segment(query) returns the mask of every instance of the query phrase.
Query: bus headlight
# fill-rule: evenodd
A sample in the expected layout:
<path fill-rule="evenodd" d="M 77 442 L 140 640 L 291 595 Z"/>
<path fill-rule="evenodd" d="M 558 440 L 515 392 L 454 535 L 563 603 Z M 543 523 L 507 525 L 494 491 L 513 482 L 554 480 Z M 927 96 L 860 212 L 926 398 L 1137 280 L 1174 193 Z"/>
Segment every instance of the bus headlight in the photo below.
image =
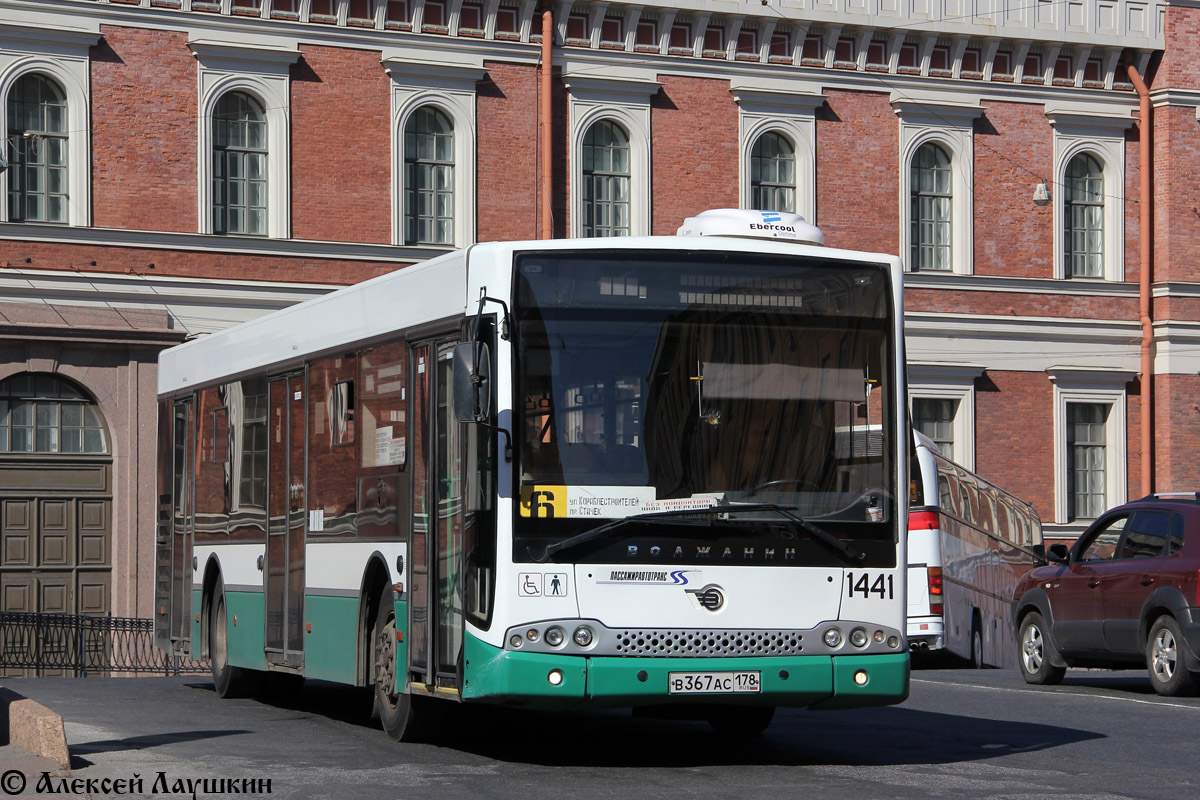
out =
<path fill-rule="evenodd" d="M 553 626 L 555 627 L 548 628 L 545 633 L 545 643 L 553 647 L 558 647 L 564 642 L 564 633 L 561 627 Z"/>
<path fill-rule="evenodd" d="M 868 642 L 868 636 L 865 630 L 861 628 L 855 628 L 850 635 L 849 640 L 852 645 L 859 648 L 866 646 Z"/>
<path fill-rule="evenodd" d="M 594 639 L 594 635 L 591 629 L 586 626 L 581 626 L 576 628 L 573 634 L 573 640 L 576 645 L 582 648 L 586 648 L 590 646 Z"/>
<path fill-rule="evenodd" d="M 842 642 L 842 635 L 839 629 L 835 627 L 831 627 L 824 632 L 823 637 L 824 643 L 831 648 L 836 648 L 840 646 Z"/>
<path fill-rule="evenodd" d="M 510 646 L 516 649 L 522 647 L 524 642 L 521 636 L 515 633 L 510 639 Z"/>

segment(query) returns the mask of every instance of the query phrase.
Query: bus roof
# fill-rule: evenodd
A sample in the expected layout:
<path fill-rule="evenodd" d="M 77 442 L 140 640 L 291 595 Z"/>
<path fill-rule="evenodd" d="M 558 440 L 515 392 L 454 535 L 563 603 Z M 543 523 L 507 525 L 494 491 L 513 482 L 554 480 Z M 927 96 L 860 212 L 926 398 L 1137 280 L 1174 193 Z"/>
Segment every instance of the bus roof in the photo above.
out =
<path fill-rule="evenodd" d="M 705 236 L 701 237 L 653 236 L 494 242 L 475 245 L 391 272 L 167 349 L 159 355 L 158 394 L 163 395 L 238 378 L 259 371 L 301 364 L 305 357 L 365 343 L 397 331 L 461 317 L 474 311 L 478 287 L 504 280 L 502 296 L 507 295 L 513 254 L 526 251 L 638 250 L 733 251 L 806 255 L 821 259 L 888 264 L 898 270 L 899 262 L 895 256 L 835 249 L 783 240 Z"/>

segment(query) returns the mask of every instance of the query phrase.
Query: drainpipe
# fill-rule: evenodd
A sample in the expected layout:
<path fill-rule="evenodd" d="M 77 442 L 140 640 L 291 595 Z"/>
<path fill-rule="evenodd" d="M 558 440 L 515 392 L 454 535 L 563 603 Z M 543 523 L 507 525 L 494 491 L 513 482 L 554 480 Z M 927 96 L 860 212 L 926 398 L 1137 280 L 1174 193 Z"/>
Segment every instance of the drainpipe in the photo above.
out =
<path fill-rule="evenodd" d="M 544 2 L 542 10 L 541 79 L 540 125 L 542 132 L 541 140 L 542 208 L 542 224 L 541 239 L 553 239 L 552 194 L 552 97 L 552 62 L 553 16 L 550 2 Z"/>
<path fill-rule="evenodd" d="M 1134 65 L 1128 64 L 1127 73 L 1139 96 L 1139 168 L 1140 176 L 1139 199 L 1140 207 L 1139 224 L 1140 228 L 1139 247 L 1139 309 L 1142 334 L 1141 349 L 1141 407 L 1142 411 L 1141 434 L 1141 495 L 1145 496 L 1153 493 L 1153 426 L 1154 422 L 1153 383 L 1152 270 L 1151 252 L 1152 246 L 1151 213 L 1152 209 L 1151 176 L 1151 142 L 1153 115 L 1149 91 Z"/>

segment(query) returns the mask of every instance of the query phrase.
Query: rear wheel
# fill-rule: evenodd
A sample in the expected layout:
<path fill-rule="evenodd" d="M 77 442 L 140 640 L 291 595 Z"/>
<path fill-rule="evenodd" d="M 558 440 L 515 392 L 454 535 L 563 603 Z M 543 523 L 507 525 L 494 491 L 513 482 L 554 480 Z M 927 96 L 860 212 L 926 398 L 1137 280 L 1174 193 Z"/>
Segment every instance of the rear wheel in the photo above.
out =
<path fill-rule="evenodd" d="M 1161 616 L 1154 622 L 1149 635 L 1146 652 L 1147 667 L 1153 687 L 1158 694 L 1165 696 L 1177 696 L 1194 694 L 1197 686 L 1196 676 L 1187 669 L 1184 657 L 1182 635 L 1177 622 L 1171 616 Z"/>
<path fill-rule="evenodd" d="M 983 669 L 985 666 L 983 658 L 983 651 L 982 632 L 977 621 L 972 624 L 970 662 L 973 669 Z"/>
<path fill-rule="evenodd" d="M 371 649 L 374 690 L 374 710 L 387 734 L 396 741 L 411 742 L 424 740 L 429 733 L 428 710 L 424 698 L 418 698 L 408 693 L 396 690 L 397 676 L 397 630 L 394 606 L 390 590 L 385 590 L 381 595 L 373 629 Z"/>
<path fill-rule="evenodd" d="M 229 660 L 227 613 L 223 586 L 223 582 L 219 580 L 214 587 L 210 614 L 209 645 L 210 665 L 216 694 L 223 698 L 243 697 L 254 693 L 259 686 L 260 672 L 230 665 Z"/>
<path fill-rule="evenodd" d="M 713 708 L 708 714 L 707 721 L 716 732 L 724 736 L 745 737 L 760 734 L 770 725 L 776 708 L 768 706 L 725 706 Z"/>
<path fill-rule="evenodd" d="M 1033 611 L 1023 619 L 1020 627 L 1018 660 L 1022 674 L 1027 683 L 1042 685 L 1056 685 L 1061 683 L 1066 671 L 1064 667 L 1055 666 L 1051 661 L 1058 655 L 1049 637 L 1047 624 L 1039 613 Z"/>

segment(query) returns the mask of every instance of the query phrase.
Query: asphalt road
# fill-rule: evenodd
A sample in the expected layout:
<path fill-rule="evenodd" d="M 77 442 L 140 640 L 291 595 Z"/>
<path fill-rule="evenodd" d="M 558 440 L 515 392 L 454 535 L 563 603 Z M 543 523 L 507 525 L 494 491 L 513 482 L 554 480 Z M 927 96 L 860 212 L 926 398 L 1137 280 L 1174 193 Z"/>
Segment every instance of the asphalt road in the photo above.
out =
<path fill-rule="evenodd" d="M 5 685 L 63 714 L 77 778 L 143 779 L 143 797 L 185 796 L 151 789 L 161 771 L 173 789 L 179 779 L 269 779 L 271 798 L 502 798 L 506 800 L 564 800 L 568 798 L 853 798 L 1195 798 L 1200 792 L 1192 744 L 1200 719 L 1200 698 L 1167 699 L 1154 696 L 1144 673 L 1071 671 L 1062 687 L 1029 687 L 1014 670 L 915 670 L 909 701 L 896 707 L 821 712 L 782 709 L 765 735 L 740 742 L 721 739 L 700 722 L 649 720 L 614 711 L 557 715 L 490 709 L 463 709 L 440 744 L 396 744 L 371 723 L 367 693 L 312 681 L 295 697 L 271 700 L 219 700 L 205 678 L 5 680 Z"/>

